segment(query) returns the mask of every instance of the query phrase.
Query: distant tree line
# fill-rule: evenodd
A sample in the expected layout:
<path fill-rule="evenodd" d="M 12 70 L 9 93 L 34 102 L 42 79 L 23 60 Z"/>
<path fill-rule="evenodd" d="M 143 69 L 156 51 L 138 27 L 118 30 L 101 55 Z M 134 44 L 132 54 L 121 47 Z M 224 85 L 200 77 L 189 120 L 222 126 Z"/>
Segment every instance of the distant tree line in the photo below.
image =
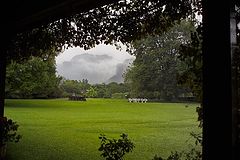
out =
<path fill-rule="evenodd" d="M 54 57 L 48 57 L 48 59 L 44 59 L 39 57 L 31 57 L 30 59 L 22 62 L 18 62 L 13 61 L 7 65 L 6 84 L 6 88 L 5 90 L 6 98 L 18 98 L 29 99 L 31 98 L 36 99 L 40 98 L 42 99 L 53 98 L 57 98 L 68 97 L 73 95 L 77 95 L 92 98 L 124 98 L 126 94 L 128 94 L 129 90 L 124 83 L 117 84 L 119 83 L 113 82 L 108 84 L 104 84 L 106 83 L 90 85 L 87 79 L 77 80 L 69 80 L 56 74 L 56 66 Z"/>
<path fill-rule="evenodd" d="M 134 83 L 130 83 L 130 77 L 125 77 L 126 83 L 119 83 L 113 82 L 106 84 L 105 83 L 99 84 L 89 84 L 88 79 L 76 80 L 70 80 L 60 76 L 56 75 L 56 67 L 54 58 L 44 59 L 37 57 L 33 57 L 21 63 L 13 61 L 9 64 L 7 68 L 6 81 L 6 87 L 5 91 L 6 95 L 6 98 L 40 99 L 70 97 L 68 96 L 76 95 L 85 97 L 90 98 L 118 98 L 143 97 L 151 99 L 159 100 L 162 95 L 156 90 L 161 81 L 155 80 L 149 80 L 143 81 L 146 74 L 140 74 L 151 70 L 146 69 L 141 71 L 135 70 L 134 77 L 136 73 L 141 75 L 136 78 Z M 161 83 L 165 83 L 169 86 L 167 93 L 172 92 L 171 96 L 172 95 L 182 95 L 188 93 L 192 93 L 189 90 L 178 87 L 177 88 L 175 83 L 170 83 L 171 81 L 162 81 Z M 159 75 L 150 75 L 155 73 L 151 71 L 148 76 L 152 76 L 151 79 Z M 135 69 L 133 65 L 128 71 L 127 76 L 130 76 L 130 69 Z M 166 76 L 166 79 L 171 79 L 174 75 Z M 155 90 L 150 90 L 151 84 Z M 134 88 L 136 84 L 140 88 Z M 172 101 L 177 99 L 171 99 L 166 99 Z"/>
<path fill-rule="evenodd" d="M 73 95 L 77 95 L 86 97 L 91 98 L 124 98 L 124 95 L 128 94 L 129 90 L 126 86 L 125 84 L 121 83 L 112 82 L 108 84 L 103 83 L 101 84 L 89 84 L 87 79 L 79 80 L 71 80 L 63 79 L 59 85 L 63 92 L 63 97 L 67 97 Z"/>
<path fill-rule="evenodd" d="M 18 63 L 14 61 L 8 64 L 6 72 L 6 85 L 5 90 L 6 98 L 52 98 L 59 97 L 59 94 L 60 96 L 62 91 L 59 85 L 62 78 L 62 77 L 56 75 L 55 58 L 56 57 L 52 56 L 47 59 L 45 59 L 38 57 L 32 57 L 28 60 L 21 62 Z"/>

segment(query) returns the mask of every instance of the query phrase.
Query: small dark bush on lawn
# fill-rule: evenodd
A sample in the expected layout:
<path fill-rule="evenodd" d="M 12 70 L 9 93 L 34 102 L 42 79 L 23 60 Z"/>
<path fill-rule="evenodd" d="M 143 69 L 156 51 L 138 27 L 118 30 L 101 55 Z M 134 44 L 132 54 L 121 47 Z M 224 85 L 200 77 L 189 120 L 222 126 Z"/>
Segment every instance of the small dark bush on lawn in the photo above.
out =
<path fill-rule="evenodd" d="M 124 134 L 120 135 L 121 138 L 117 140 L 115 139 L 110 139 L 105 136 L 106 135 L 101 134 L 99 138 L 101 141 L 101 145 L 99 149 L 98 150 L 102 152 L 101 156 L 105 158 L 107 159 L 105 160 L 123 160 L 123 156 L 127 153 L 132 152 L 133 148 L 135 147 L 133 143 L 130 139 L 129 140 L 127 134 Z"/>
<path fill-rule="evenodd" d="M 17 135 L 17 130 L 19 126 L 17 123 L 6 117 L 0 117 L 0 160 L 5 160 L 6 156 L 6 146 L 8 142 L 15 142 L 15 143 L 19 142 L 19 141 L 22 136 L 18 134 Z"/>
<path fill-rule="evenodd" d="M 17 135 L 17 130 L 19 126 L 17 123 L 12 120 L 7 118 L 8 117 L 0 117 L 0 146 L 2 146 L 6 144 L 8 142 L 14 142 L 16 143 L 20 141 L 18 140 L 20 140 L 22 136 L 18 134 Z"/>

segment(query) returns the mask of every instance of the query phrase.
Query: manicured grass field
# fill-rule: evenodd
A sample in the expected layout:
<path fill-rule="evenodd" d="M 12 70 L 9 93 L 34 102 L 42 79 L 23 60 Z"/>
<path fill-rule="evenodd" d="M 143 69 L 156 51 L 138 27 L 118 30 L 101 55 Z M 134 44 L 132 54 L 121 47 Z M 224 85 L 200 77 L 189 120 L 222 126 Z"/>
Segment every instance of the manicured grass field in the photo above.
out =
<path fill-rule="evenodd" d="M 9 117 L 20 124 L 19 133 L 24 136 L 19 143 L 9 143 L 7 154 L 8 160 L 103 160 L 98 149 L 100 145 L 99 136 L 103 132 L 108 138 L 119 138 L 120 133 L 127 133 L 130 139 L 134 142 L 135 146 L 134 150 L 125 157 L 126 160 L 151 160 L 155 154 L 161 155 L 165 157 L 175 150 L 184 150 L 189 148 L 189 145 L 193 145 L 194 140 L 189 133 L 193 131 L 199 131 L 197 119 L 197 115 L 195 111 L 197 104 L 190 104 L 189 107 L 185 107 L 186 104 L 176 103 L 129 103 L 125 100 L 101 99 L 89 99 L 85 102 L 75 101 L 69 101 L 66 99 L 59 99 L 55 100 L 6 100 L 5 116 Z"/>

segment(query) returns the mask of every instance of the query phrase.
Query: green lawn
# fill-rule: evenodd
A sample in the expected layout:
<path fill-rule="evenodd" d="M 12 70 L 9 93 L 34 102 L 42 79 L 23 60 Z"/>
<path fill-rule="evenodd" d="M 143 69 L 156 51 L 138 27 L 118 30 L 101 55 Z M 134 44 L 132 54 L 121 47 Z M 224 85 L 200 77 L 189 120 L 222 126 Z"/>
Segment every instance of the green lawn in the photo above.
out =
<path fill-rule="evenodd" d="M 155 154 L 161 155 L 165 157 L 170 154 L 170 150 L 181 150 L 188 149 L 189 145 L 193 144 L 194 139 L 190 137 L 189 133 L 193 131 L 200 131 L 197 127 L 197 115 L 195 111 L 197 104 L 192 104 L 185 108 L 186 104 L 174 103 L 129 103 L 125 100 L 99 99 L 89 99 L 85 102 L 75 101 L 69 101 L 65 99 L 58 99 L 56 100 L 6 100 L 5 115 L 12 119 L 20 124 L 19 133 L 24 136 L 19 143 L 9 143 L 7 152 L 8 160 L 102 160 L 98 148 L 100 144 L 98 137 L 102 132 L 110 138 L 118 138 L 121 133 L 127 133 L 130 139 L 134 142 L 135 146 L 133 152 L 125 156 L 126 160 L 151 160 Z"/>

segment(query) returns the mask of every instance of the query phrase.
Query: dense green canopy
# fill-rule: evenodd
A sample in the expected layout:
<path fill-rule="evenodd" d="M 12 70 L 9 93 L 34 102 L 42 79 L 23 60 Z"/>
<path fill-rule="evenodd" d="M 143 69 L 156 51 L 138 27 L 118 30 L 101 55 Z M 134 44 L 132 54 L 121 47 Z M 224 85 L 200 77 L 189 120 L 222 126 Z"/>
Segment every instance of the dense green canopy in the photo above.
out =
<path fill-rule="evenodd" d="M 133 0 L 129 1 L 121 0 L 116 3 L 111 4 L 90 10 L 86 12 L 80 13 L 64 18 L 25 32 L 17 34 L 12 40 L 7 47 L 7 58 L 19 60 L 26 58 L 32 55 L 35 56 L 46 56 L 46 51 L 50 49 L 54 49 L 59 52 L 68 47 L 79 46 L 87 49 L 91 48 L 100 43 L 111 44 L 119 42 L 126 44 L 147 34 L 161 33 L 169 28 L 172 24 L 172 22 L 191 16 L 194 11 L 199 8 L 198 0 L 194 1 L 186 0 L 141 0 Z"/>
<path fill-rule="evenodd" d="M 191 32 L 195 32 L 195 28 L 191 22 L 183 21 L 180 24 L 176 25 L 161 35 L 149 36 L 146 38 L 134 42 L 133 45 L 134 50 L 132 54 L 136 56 L 132 66 L 128 69 L 125 75 L 125 83 L 127 83 L 131 89 L 132 96 L 137 97 L 142 97 L 153 98 L 170 101 L 174 101 L 179 99 L 181 95 L 189 93 L 189 89 L 179 86 L 177 81 L 177 77 L 183 73 L 188 71 L 189 65 L 179 60 L 180 50 L 181 45 L 186 45 L 190 44 L 191 40 Z"/>

